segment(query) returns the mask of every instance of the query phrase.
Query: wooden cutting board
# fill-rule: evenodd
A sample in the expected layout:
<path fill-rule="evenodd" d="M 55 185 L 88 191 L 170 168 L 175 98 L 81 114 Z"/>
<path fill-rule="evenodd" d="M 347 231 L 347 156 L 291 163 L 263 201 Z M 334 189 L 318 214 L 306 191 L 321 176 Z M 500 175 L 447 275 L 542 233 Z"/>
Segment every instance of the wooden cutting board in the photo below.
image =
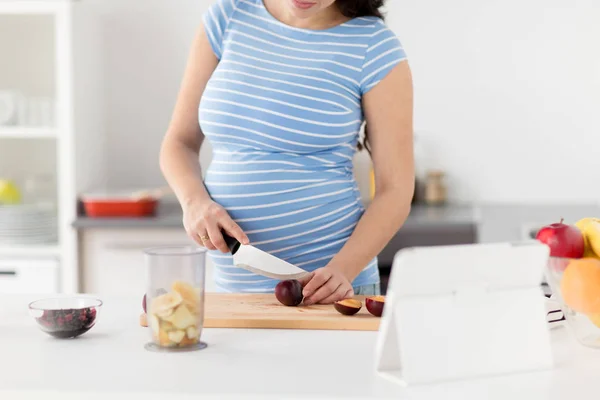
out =
<path fill-rule="evenodd" d="M 336 330 L 377 331 L 379 327 L 380 319 L 369 314 L 364 303 L 364 296 L 356 296 L 355 298 L 363 303 L 361 310 L 353 316 L 345 316 L 336 311 L 333 305 L 319 305 L 288 307 L 279 303 L 273 294 L 233 294 L 205 293 L 205 316 L 204 327 L 211 328 L 242 328 Z"/>

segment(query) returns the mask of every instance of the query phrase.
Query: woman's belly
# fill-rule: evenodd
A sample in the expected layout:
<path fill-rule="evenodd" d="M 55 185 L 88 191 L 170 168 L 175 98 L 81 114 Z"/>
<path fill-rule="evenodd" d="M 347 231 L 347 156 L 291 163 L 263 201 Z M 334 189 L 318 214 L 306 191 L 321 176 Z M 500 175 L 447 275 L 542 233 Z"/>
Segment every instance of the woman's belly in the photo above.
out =
<path fill-rule="evenodd" d="M 238 223 L 248 236 L 252 245 L 308 271 L 325 266 L 332 257 L 340 251 L 352 233 L 364 211 L 350 165 L 325 166 L 319 162 L 314 163 L 307 159 L 286 157 L 281 154 L 217 154 L 206 174 L 205 184 L 212 198 L 227 210 L 230 216 Z M 215 278 L 217 286 L 225 291 L 271 291 L 278 281 L 256 275 L 232 265 L 231 256 L 213 250 L 210 254 L 215 265 Z M 366 283 L 378 283 L 376 268 L 360 278 Z M 364 280 L 370 277 L 371 281 Z"/>

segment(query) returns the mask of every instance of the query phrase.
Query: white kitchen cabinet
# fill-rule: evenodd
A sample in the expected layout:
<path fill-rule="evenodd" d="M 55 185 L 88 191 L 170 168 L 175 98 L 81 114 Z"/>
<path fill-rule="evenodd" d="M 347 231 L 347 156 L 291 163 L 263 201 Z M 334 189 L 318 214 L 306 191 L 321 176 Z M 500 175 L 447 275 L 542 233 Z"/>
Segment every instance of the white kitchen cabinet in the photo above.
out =
<path fill-rule="evenodd" d="M 80 271 L 82 292 L 106 295 L 128 295 L 132 293 L 145 293 L 146 277 L 145 262 L 143 250 L 150 247 L 193 244 L 184 231 L 180 229 L 157 228 L 155 229 L 85 229 L 80 231 Z M 206 281 L 206 291 L 215 291 L 212 276 L 212 265 L 207 256 Z"/>
<path fill-rule="evenodd" d="M 77 234 L 71 225 L 77 214 L 76 194 L 103 181 L 103 89 L 101 65 L 103 32 L 89 2 L 77 2 L 69 0 L 0 0 L 0 98 L 4 98 L 4 117 L 0 116 L 0 178 L 12 181 L 18 186 L 26 203 L 51 202 L 57 206 L 56 239 L 45 241 L 43 245 L 20 244 L 0 245 L 0 256 L 26 258 L 29 265 L 36 265 L 38 257 L 49 263 L 57 263 L 58 282 L 53 292 L 71 293 L 77 291 Z M 39 281 L 51 278 L 40 272 Z M 34 283 L 25 289 L 29 291 L 38 286 Z M 33 191 L 30 182 L 37 182 Z"/>
<path fill-rule="evenodd" d="M 50 294 L 58 292 L 59 283 L 59 264 L 57 260 L 49 259 L 36 259 L 0 258 L 0 294 L 10 294 L 29 293 Z"/>

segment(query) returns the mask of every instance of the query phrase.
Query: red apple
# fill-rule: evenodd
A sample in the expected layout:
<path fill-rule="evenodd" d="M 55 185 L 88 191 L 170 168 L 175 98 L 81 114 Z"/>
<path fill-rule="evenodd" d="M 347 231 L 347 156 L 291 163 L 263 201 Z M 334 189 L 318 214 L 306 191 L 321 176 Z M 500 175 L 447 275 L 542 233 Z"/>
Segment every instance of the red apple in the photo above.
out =
<path fill-rule="evenodd" d="M 563 218 L 559 223 L 555 223 L 544 227 L 537 232 L 536 239 L 550 247 L 550 256 L 554 257 L 569 258 L 579 258 L 583 257 L 585 249 L 585 243 L 583 234 L 580 229 L 575 226 L 566 224 L 563 223 Z"/>

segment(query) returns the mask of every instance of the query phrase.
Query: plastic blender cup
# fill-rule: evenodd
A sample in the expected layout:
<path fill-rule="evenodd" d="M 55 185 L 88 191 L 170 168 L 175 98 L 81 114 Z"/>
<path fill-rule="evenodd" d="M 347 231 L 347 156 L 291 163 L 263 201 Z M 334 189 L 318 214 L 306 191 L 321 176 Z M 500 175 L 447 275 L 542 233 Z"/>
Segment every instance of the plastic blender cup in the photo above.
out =
<path fill-rule="evenodd" d="M 145 345 L 146 349 L 154 351 L 190 351 L 204 349 L 207 345 L 201 340 L 204 318 L 204 301 L 206 249 L 189 246 L 155 247 L 145 250 L 147 281 L 146 302 L 148 325 L 151 337 L 151 341 Z"/>

